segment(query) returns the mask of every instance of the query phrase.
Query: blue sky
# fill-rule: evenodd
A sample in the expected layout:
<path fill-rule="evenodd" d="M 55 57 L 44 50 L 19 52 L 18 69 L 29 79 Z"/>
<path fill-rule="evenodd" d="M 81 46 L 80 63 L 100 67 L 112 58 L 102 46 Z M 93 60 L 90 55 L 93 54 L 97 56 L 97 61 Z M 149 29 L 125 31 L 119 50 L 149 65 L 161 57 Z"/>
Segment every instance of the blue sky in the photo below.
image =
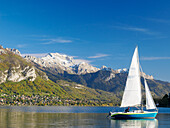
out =
<path fill-rule="evenodd" d="M 123 68 L 128 68 L 130 64 L 131 58 L 136 45 L 139 47 L 140 61 L 145 73 L 153 75 L 157 79 L 168 81 L 170 82 L 169 72 L 170 74 L 170 35 L 170 1 L 166 0 L 162 1 L 158 1 L 152 0 L 148 1 L 142 0 L 142 1 L 104 0 L 14 0 L 9 1 L 0 0 L 0 44 L 5 47 L 16 48 L 23 54 L 36 54 L 38 55 L 51 52 L 57 52 L 66 54 L 72 56 L 76 56 L 77 59 L 85 60 L 95 66 L 98 67 L 105 65 L 114 69 Z"/>

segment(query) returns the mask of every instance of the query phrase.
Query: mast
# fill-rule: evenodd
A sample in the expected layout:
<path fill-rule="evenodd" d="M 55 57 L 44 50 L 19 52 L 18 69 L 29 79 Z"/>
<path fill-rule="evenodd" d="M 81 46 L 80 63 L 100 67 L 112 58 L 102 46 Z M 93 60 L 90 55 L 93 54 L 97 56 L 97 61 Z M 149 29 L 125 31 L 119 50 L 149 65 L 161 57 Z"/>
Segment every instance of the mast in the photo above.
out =
<path fill-rule="evenodd" d="M 142 90 L 141 92 L 141 109 L 143 112 L 143 107 L 142 94 Z M 141 65 L 139 65 L 142 73 L 143 73 L 143 71 Z M 142 84 L 141 85 L 142 87 Z"/>

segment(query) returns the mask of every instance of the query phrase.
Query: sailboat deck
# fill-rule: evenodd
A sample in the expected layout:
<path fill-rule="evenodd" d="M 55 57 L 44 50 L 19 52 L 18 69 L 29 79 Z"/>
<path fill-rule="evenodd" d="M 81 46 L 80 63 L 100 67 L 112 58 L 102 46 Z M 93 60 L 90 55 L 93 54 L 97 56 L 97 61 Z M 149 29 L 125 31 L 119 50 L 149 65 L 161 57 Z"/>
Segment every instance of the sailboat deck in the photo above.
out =
<path fill-rule="evenodd" d="M 143 118 L 147 118 L 152 119 L 150 118 L 155 118 L 157 114 L 157 112 L 150 112 L 146 111 L 142 112 L 131 111 L 126 113 L 122 112 L 115 112 L 111 114 L 111 118 L 126 118 L 124 119 L 129 118 L 140 118 L 138 119 Z"/>

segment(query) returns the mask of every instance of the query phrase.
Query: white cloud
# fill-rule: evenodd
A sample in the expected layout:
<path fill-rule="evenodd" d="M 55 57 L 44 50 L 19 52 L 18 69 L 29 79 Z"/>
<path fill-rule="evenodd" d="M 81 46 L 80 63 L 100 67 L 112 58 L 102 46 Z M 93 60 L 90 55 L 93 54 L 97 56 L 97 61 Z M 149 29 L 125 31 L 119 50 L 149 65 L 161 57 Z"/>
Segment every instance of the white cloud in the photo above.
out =
<path fill-rule="evenodd" d="M 149 31 L 148 30 L 144 28 L 130 27 L 124 27 L 118 26 L 114 26 L 115 28 L 127 30 L 134 31 L 145 32 Z"/>
<path fill-rule="evenodd" d="M 154 37 L 146 38 L 142 38 L 142 40 L 151 40 L 160 39 L 164 39 L 169 37 L 165 36 L 156 36 Z"/>
<path fill-rule="evenodd" d="M 62 43 L 72 43 L 74 41 L 67 39 L 59 38 L 56 38 L 52 39 L 43 39 L 39 40 L 44 42 L 41 44 L 49 44 Z"/>
<path fill-rule="evenodd" d="M 26 54 L 22 54 L 23 57 L 28 55 L 33 56 L 38 58 L 43 57 L 49 53 L 34 53 L 36 54 L 32 53 L 28 54 L 30 53 Z"/>
<path fill-rule="evenodd" d="M 28 46 L 25 44 L 19 44 L 15 47 L 20 48 L 22 48 Z"/>
<path fill-rule="evenodd" d="M 110 56 L 107 54 L 97 54 L 94 56 L 90 56 L 87 58 L 100 58 Z"/>
<path fill-rule="evenodd" d="M 93 61 L 91 61 L 83 59 L 75 59 L 75 63 L 78 64 L 82 62 L 85 62 L 89 64 Z"/>
<path fill-rule="evenodd" d="M 170 58 L 170 57 L 141 57 L 141 60 L 169 60 Z"/>
<path fill-rule="evenodd" d="M 149 29 L 136 27 L 128 26 L 111 26 L 118 29 L 120 29 L 130 31 L 140 32 L 150 35 L 157 35 L 158 33 L 150 31 Z"/>
<path fill-rule="evenodd" d="M 42 38 L 46 38 L 50 36 L 48 35 L 26 35 L 29 37 Z"/>
<path fill-rule="evenodd" d="M 146 18 L 144 19 L 148 20 L 161 23 L 170 23 L 170 20 L 161 19 L 153 18 Z"/>

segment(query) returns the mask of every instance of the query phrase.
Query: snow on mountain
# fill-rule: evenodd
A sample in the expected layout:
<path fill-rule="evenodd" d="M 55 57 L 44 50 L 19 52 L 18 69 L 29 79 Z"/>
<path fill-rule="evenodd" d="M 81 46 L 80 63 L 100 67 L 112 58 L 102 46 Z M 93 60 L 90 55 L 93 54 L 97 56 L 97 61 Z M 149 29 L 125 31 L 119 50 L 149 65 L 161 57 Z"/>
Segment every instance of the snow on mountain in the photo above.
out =
<path fill-rule="evenodd" d="M 99 69 L 106 71 L 111 71 L 110 77 L 107 78 L 106 81 L 111 79 L 114 78 L 113 72 L 114 74 L 121 73 L 128 73 L 129 69 L 125 68 L 121 69 L 118 69 L 114 70 L 105 66 L 103 66 Z M 151 75 L 148 75 L 143 72 L 140 72 L 140 74 L 141 76 L 146 78 L 147 79 L 151 79 L 151 80 L 155 78 Z"/>
<path fill-rule="evenodd" d="M 106 71 L 110 71 L 110 75 L 109 76 L 105 76 L 102 78 L 106 81 L 108 81 L 114 78 L 116 73 L 126 73 L 129 71 L 126 68 L 122 69 L 113 70 L 112 68 L 107 68 L 106 66 L 102 66 L 101 69 L 94 67 L 86 62 L 84 62 L 81 60 L 75 59 L 71 56 L 65 55 L 66 54 L 54 53 L 49 53 L 43 57 L 39 58 L 32 56 L 29 55 L 25 56 L 25 59 L 30 62 L 30 61 L 41 66 L 42 67 L 49 68 L 50 70 L 54 70 L 58 72 L 59 73 L 64 73 L 65 71 L 70 74 L 76 74 L 80 75 L 81 74 L 92 73 L 96 72 L 100 70 Z M 15 81 L 15 82 L 23 80 L 28 78 L 32 81 L 34 81 L 36 77 L 36 75 L 34 67 L 30 66 L 25 66 L 23 67 L 19 64 L 15 66 L 10 68 L 10 70 L 5 70 L 4 72 L 0 72 L 0 83 L 2 83 L 6 81 L 6 80 Z M 7 48 L 3 48 L 0 44 L 0 55 L 3 54 L 7 56 L 8 56 L 8 53 L 12 52 L 17 55 L 21 56 L 20 52 L 16 49 Z M 146 79 L 154 79 L 152 75 L 151 76 L 141 72 L 141 76 L 145 76 Z M 2 61 L 4 60 L 0 60 L 0 63 L 4 62 Z"/>
<path fill-rule="evenodd" d="M 85 62 L 83 62 L 77 63 L 76 58 L 75 60 L 72 56 L 68 56 L 64 54 L 56 53 L 50 53 L 48 54 L 44 57 L 38 58 L 31 56 L 28 55 L 24 57 L 26 60 L 31 61 L 38 64 L 43 67 L 52 68 L 53 68 L 59 72 L 61 72 L 61 74 L 64 70 L 65 71 L 71 74 L 84 74 L 88 73 L 97 72 L 99 69 Z"/>
<path fill-rule="evenodd" d="M 92 73 L 96 72 L 100 70 L 109 71 L 111 71 L 112 75 L 111 73 L 108 79 L 107 77 L 106 80 L 107 82 L 110 79 L 114 78 L 114 76 L 113 74 L 121 73 L 125 73 L 129 71 L 126 68 L 114 70 L 105 66 L 102 66 L 99 70 L 99 68 L 94 67 L 86 62 L 79 62 L 71 56 L 65 55 L 66 54 L 54 53 L 50 53 L 46 55 L 43 57 L 39 58 L 28 55 L 27 54 L 24 58 L 28 61 L 31 61 L 43 67 L 55 69 L 56 71 L 60 73 L 64 73 L 64 71 L 71 74 L 81 74 Z M 146 79 L 153 79 L 153 76 L 147 75 L 145 73 L 141 73 L 142 76 L 145 76 Z"/>
<path fill-rule="evenodd" d="M 116 72 L 119 73 L 123 73 L 128 72 L 128 69 L 124 68 L 122 69 L 117 69 Z"/>
<path fill-rule="evenodd" d="M 148 75 L 143 72 L 140 72 L 140 74 L 141 76 L 146 78 L 147 79 L 151 79 L 151 80 L 155 78 L 151 75 Z M 119 69 L 115 70 L 117 74 L 118 73 L 126 73 L 130 70 L 129 69 L 123 68 L 124 69 Z"/>
<path fill-rule="evenodd" d="M 103 65 L 100 69 L 101 70 L 106 71 L 110 71 L 116 73 L 116 71 L 109 67 L 107 67 Z"/>
<path fill-rule="evenodd" d="M 155 78 L 151 75 L 148 75 L 143 72 L 139 72 L 142 74 L 140 75 L 146 78 L 146 79 L 150 79 L 153 80 Z"/>

